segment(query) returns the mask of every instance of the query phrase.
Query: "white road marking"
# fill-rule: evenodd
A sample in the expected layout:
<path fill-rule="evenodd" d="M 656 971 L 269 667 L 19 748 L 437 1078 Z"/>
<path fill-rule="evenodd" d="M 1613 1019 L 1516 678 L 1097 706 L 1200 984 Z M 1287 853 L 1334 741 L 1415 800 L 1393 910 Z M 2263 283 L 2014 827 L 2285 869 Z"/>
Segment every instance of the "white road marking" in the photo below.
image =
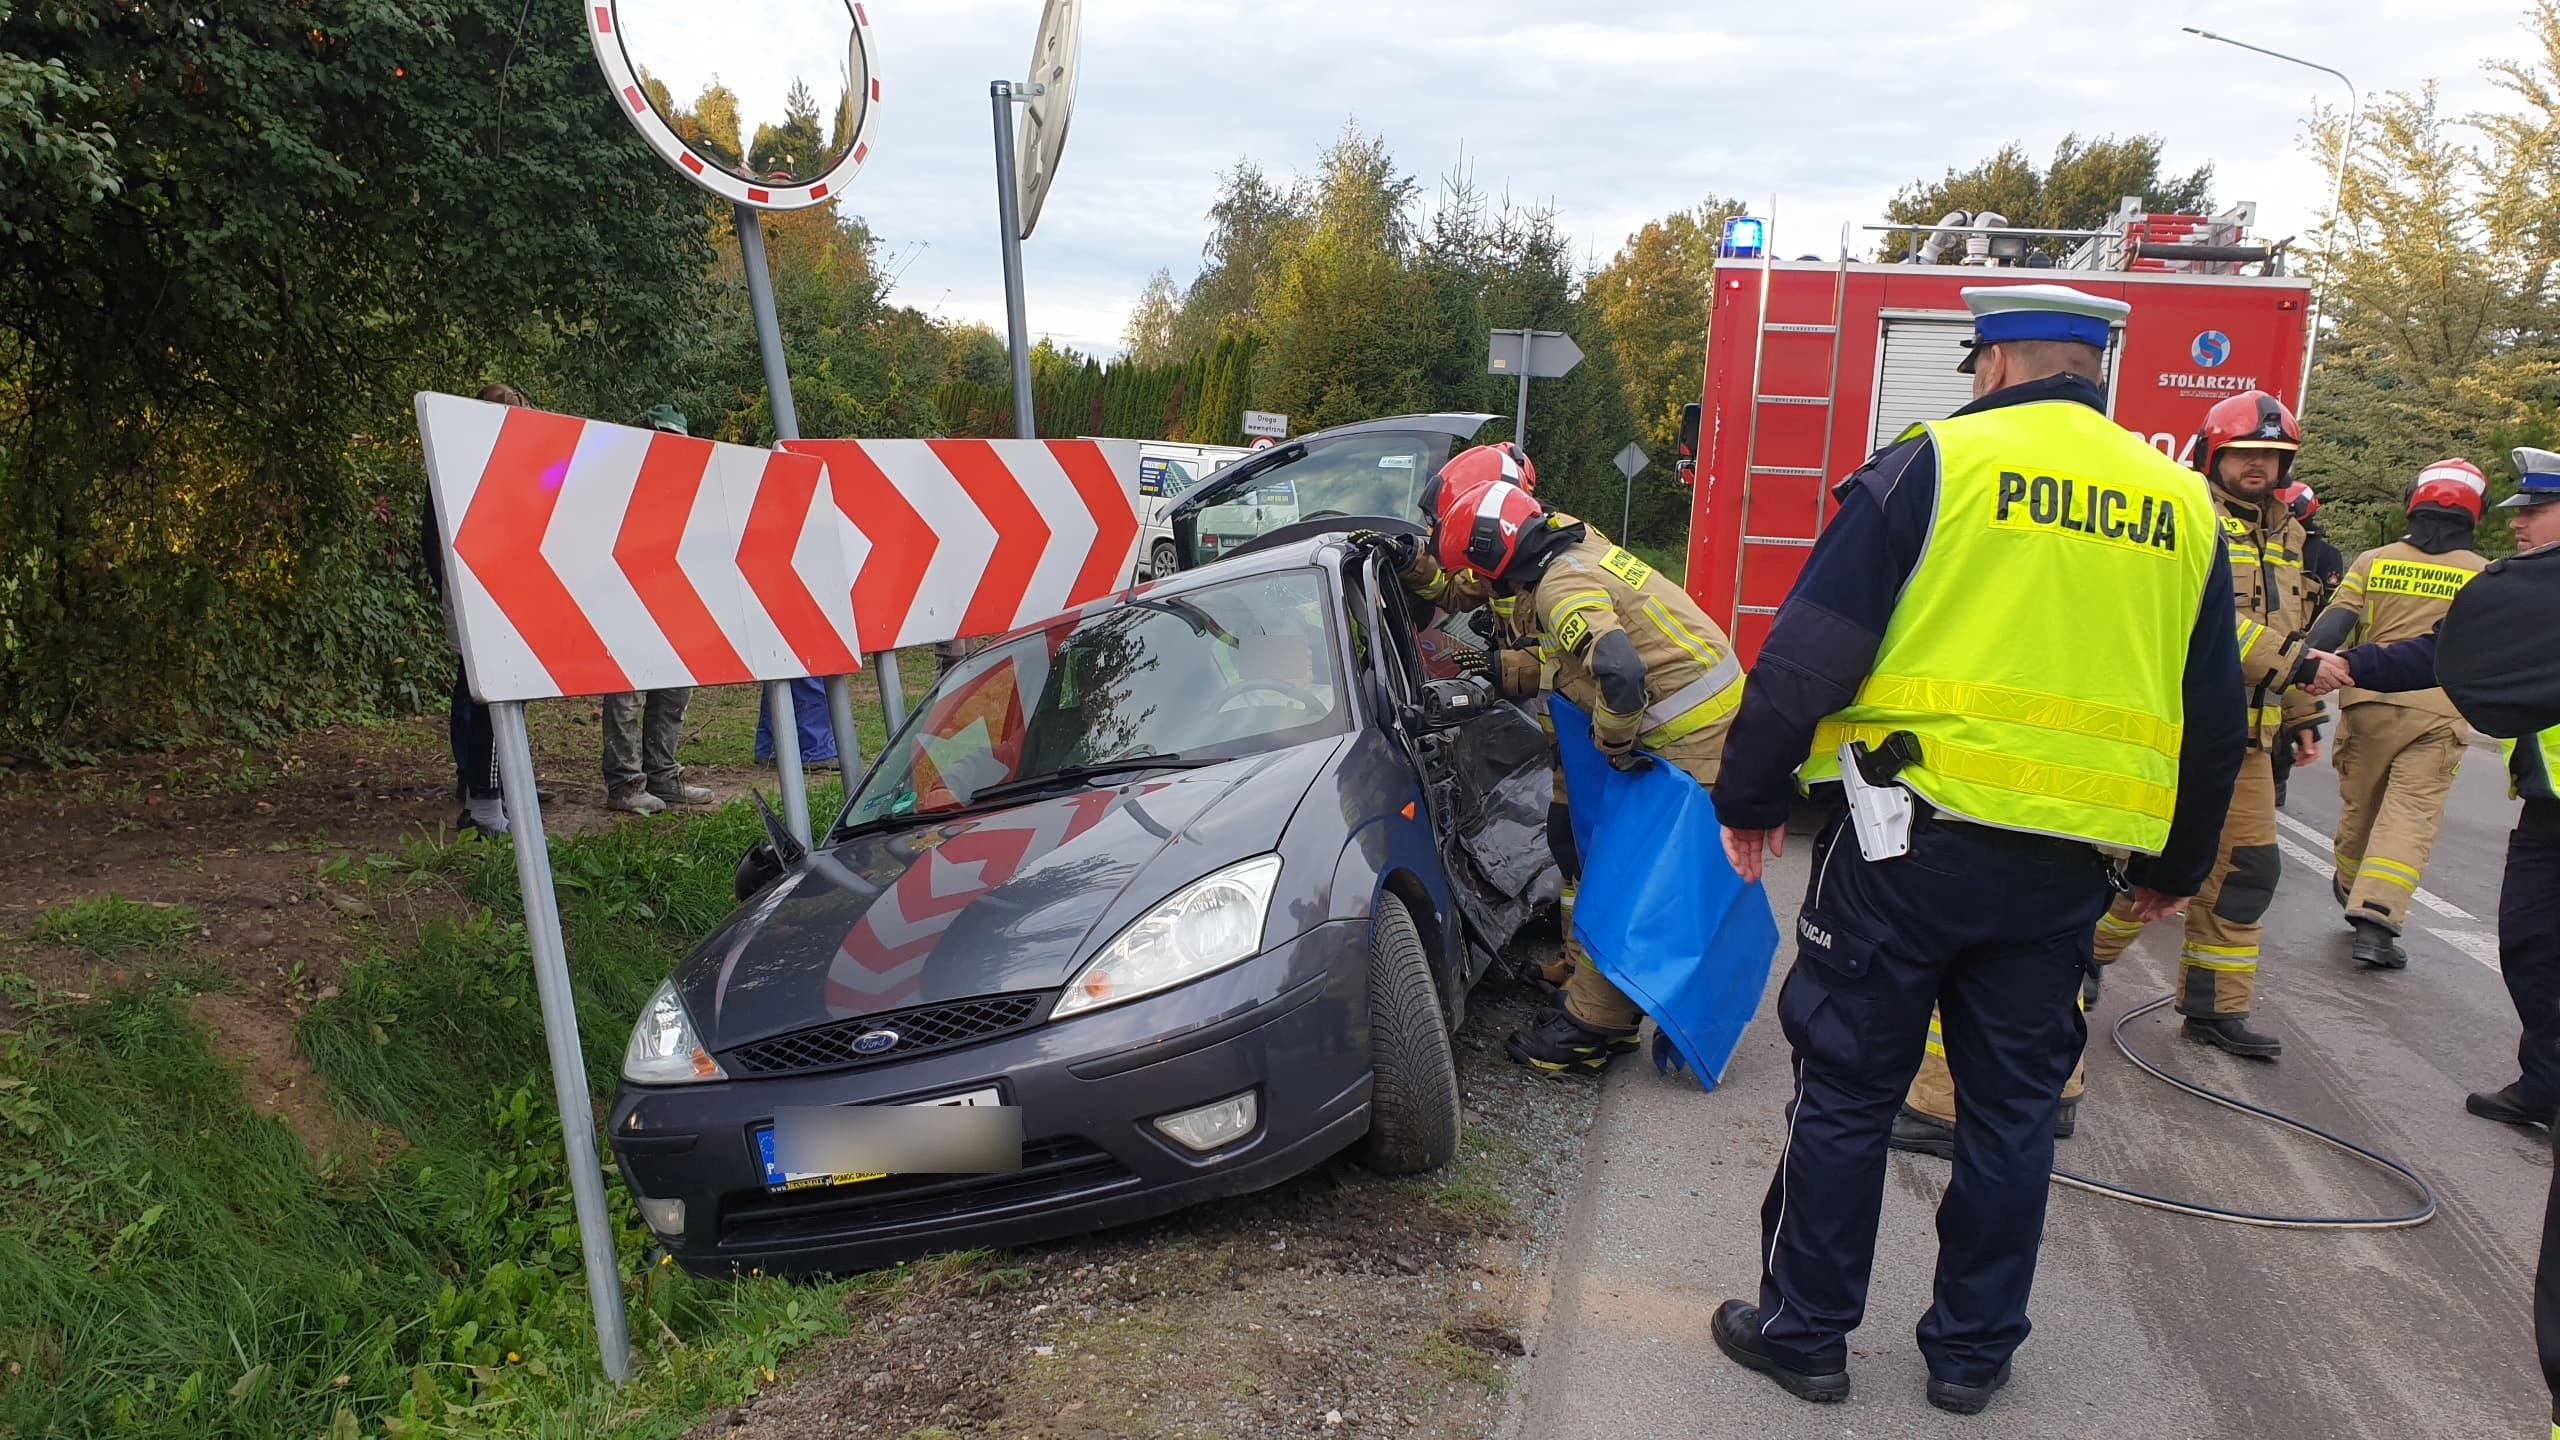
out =
<path fill-rule="evenodd" d="M 2421 886 L 2415 892 L 2415 900 L 2447 919 L 2462 922 L 2477 922 L 2477 917 Z M 2324 850 L 2330 846 L 2332 839 L 2305 823 L 2279 810 L 2276 817 L 2279 823 Z M 2334 871 L 2325 860 L 2314 859 L 2295 847 L 2286 844 L 2287 851 L 2315 866 L 2324 877 L 2334 876 Z"/>
<path fill-rule="evenodd" d="M 2430 927 L 2429 933 L 2497 972 L 2502 973 L 2495 936 L 2488 933 L 2474 930 L 2449 931 Z"/>

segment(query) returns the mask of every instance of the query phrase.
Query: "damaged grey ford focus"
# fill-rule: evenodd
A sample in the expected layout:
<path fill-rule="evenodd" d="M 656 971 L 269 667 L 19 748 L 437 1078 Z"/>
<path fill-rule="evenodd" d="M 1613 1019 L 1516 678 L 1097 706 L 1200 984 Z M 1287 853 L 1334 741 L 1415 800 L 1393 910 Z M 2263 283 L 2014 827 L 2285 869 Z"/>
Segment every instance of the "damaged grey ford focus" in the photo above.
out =
<path fill-rule="evenodd" d="M 1493 957 L 1559 883 L 1541 831 L 1551 788 L 1542 732 L 1471 679 L 1431 679 L 1443 631 L 1423 631 L 1376 555 L 1334 535 L 1274 545 L 1126 592 L 997 640 L 953 669 L 920 704 L 813 850 L 785 844 L 742 870 L 743 907 L 676 969 L 635 1025 L 610 1121 L 615 1156 L 649 1223 L 675 1259 L 697 1272 L 855 1270 L 934 1250 L 1054 1239 L 1276 1184 L 1346 1149 L 1379 1173 L 1429 1171 L 1455 1153 L 1460 1117 L 1449 1037 Z"/>

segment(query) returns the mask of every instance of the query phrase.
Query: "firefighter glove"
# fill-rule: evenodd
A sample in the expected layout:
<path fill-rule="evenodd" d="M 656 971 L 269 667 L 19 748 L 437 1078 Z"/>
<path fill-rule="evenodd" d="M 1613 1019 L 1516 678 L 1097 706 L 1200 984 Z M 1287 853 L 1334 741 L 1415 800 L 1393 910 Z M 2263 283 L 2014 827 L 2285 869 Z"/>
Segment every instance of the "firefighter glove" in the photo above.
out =
<path fill-rule="evenodd" d="M 1373 529 L 1363 529 L 1350 532 L 1349 539 L 1357 547 L 1373 549 L 1384 555 L 1400 574 L 1412 568 L 1420 552 L 1419 537 L 1407 534 L 1390 534 Z"/>
<path fill-rule="evenodd" d="M 1652 753 L 1633 747 L 1607 752 L 1607 757 L 1613 767 L 1624 773 L 1639 773 L 1649 769 L 1656 763 Z"/>
<path fill-rule="evenodd" d="M 1534 697 L 1541 688 L 1542 668 L 1536 656 L 1530 651 L 1514 648 L 1504 648 L 1493 652 L 1492 667 L 1497 692 L 1506 698 L 1518 700 Z"/>

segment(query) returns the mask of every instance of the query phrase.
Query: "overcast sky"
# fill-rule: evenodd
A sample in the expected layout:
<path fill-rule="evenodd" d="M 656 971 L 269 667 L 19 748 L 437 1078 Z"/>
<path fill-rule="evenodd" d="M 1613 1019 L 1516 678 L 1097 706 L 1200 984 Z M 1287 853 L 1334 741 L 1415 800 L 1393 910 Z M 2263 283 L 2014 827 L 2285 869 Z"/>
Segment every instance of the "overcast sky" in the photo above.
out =
<path fill-rule="evenodd" d="M 1718 192 L 1774 210 L 1780 252 L 1834 254 L 1843 222 L 1873 223 L 1899 184 L 1976 161 L 2014 138 L 2042 157 L 2063 134 L 2160 133 L 2173 170 L 2213 163 L 2218 201 L 2257 200 L 2263 232 L 2279 236 L 2316 229 L 2330 183 L 2299 144 L 2312 104 L 2346 99 L 2335 78 L 2181 33 L 2188 24 L 2344 69 L 2368 94 L 2440 81 L 2449 113 L 2494 103 L 2481 61 L 2524 52 L 2524 0 L 2167 0 L 2154 4 L 1798 0 L 1753 5 L 1627 0 L 1574 12 L 1549 0 L 1088 0 L 1073 132 L 1026 261 L 1030 331 L 1091 352 L 1115 352 L 1130 303 L 1159 265 L 1186 283 L 1197 271 L 1217 171 L 1248 155 L 1279 176 L 1305 171 L 1350 116 L 1384 139 L 1426 190 L 1464 154 L 1484 190 L 1553 204 L 1578 250 L 1605 258 L 1642 222 Z M 1041 0 L 868 0 L 884 94 L 869 162 L 848 193 L 901 272 L 896 299 L 948 318 L 1004 325 L 986 82 L 1025 73 Z M 773 68 L 738 28 L 685 46 L 694 63 L 729 80 Z M 757 0 L 754 9 L 833 5 L 838 0 Z M 634 13 L 624 34 L 644 45 Z"/>

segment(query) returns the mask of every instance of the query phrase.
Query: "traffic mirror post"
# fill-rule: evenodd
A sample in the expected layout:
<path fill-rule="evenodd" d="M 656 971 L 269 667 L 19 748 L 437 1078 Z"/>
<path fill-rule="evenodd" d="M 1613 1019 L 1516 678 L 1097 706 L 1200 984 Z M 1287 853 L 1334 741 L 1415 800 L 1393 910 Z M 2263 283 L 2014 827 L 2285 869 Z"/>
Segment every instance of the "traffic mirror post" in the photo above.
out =
<path fill-rule="evenodd" d="M 628 1327 L 612 1229 L 607 1215 L 602 1164 L 537 791 L 523 701 L 490 704 L 498 761 L 524 908 L 526 932 L 547 1043 L 585 1269 L 604 1371 L 618 1385 L 631 1376 Z"/>
<path fill-rule="evenodd" d="M 792 835 L 806 848 L 811 841 L 810 816 L 800 751 L 795 699 L 790 681 L 768 681 L 763 686 L 766 711 L 773 734 L 778 783 L 783 802 L 783 818 Z"/>
<path fill-rule="evenodd" d="M 751 312 L 758 339 L 763 375 L 767 385 L 777 445 L 799 439 L 794 400 L 780 336 L 759 211 L 751 205 L 738 204 L 734 212 Z M 804 846 L 810 841 L 809 807 L 799 749 L 796 711 L 788 682 L 767 682 L 763 696 L 774 736 L 778 778 L 786 822 Z M 849 732 L 839 728 L 839 754 L 851 739 Z M 836 681 L 829 680 L 831 697 Z"/>

